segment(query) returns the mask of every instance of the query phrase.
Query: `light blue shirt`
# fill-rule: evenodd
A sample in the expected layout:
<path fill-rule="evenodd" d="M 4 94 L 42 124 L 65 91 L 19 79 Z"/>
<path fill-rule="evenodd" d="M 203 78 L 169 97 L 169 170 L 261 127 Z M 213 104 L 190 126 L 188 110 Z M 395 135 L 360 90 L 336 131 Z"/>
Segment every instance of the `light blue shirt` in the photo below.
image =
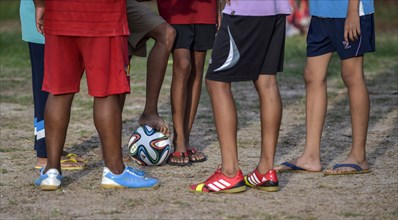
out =
<path fill-rule="evenodd" d="M 348 7 L 349 0 L 309 0 L 310 12 L 311 15 L 314 16 L 330 18 L 346 18 Z M 359 15 L 361 16 L 371 14 L 375 13 L 374 12 L 374 0 L 360 0 L 359 11 Z"/>
<path fill-rule="evenodd" d="M 44 36 L 38 32 L 36 28 L 35 17 L 35 8 L 33 0 L 21 0 L 20 5 L 20 16 L 21 22 L 22 40 L 28 42 L 36 43 L 40 44 L 44 44 Z"/>

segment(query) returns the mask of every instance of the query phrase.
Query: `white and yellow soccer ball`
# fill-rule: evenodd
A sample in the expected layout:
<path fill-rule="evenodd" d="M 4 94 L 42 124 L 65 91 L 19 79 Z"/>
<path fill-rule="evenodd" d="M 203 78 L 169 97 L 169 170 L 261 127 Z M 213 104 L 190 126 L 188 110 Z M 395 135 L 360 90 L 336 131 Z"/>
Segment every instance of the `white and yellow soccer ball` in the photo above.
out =
<path fill-rule="evenodd" d="M 129 140 L 128 145 L 129 151 L 131 158 L 139 164 L 144 166 L 159 165 L 166 161 L 170 153 L 171 149 L 171 144 L 169 138 L 160 132 L 157 131 L 151 127 L 145 125 L 140 127 L 134 131 Z"/>

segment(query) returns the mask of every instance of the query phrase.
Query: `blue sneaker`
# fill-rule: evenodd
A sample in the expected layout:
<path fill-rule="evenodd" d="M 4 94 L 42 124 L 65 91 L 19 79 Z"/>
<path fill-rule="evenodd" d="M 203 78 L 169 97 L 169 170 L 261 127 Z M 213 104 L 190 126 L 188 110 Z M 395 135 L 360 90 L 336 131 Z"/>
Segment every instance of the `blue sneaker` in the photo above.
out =
<path fill-rule="evenodd" d="M 117 175 L 112 173 L 107 167 L 104 167 L 102 180 L 101 185 L 105 188 L 124 188 L 145 189 L 155 189 L 159 187 L 159 181 L 158 179 L 146 176 L 145 175 L 144 171 L 137 170 L 129 166 L 125 166 L 125 170 L 121 174 Z"/>
<path fill-rule="evenodd" d="M 50 191 L 56 190 L 60 187 L 62 178 L 62 176 L 58 170 L 53 168 L 48 170 L 45 174 L 43 173 L 44 169 L 43 167 L 40 171 L 40 177 L 35 180 L 34 182 L 36 186 L 40 186 L 41 190 Z"/>
<path fill-rule="evenodd" d="M 128 166 L 128 167 L 130 170 L 131 171 L 140 176 L 145 176 L 145 174 L 146 174 L 144 170 L 137 168 Z"/>

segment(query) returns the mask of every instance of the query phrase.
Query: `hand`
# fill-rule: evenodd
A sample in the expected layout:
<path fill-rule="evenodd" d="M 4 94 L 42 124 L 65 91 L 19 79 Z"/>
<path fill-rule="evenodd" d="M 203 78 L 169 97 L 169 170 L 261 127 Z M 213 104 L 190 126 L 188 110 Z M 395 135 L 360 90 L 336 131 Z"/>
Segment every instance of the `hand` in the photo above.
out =
<path fill-rule="evenodd" d="M 44 19 L 45 7 L 43 6 L 36 6 L 36 27 L 39 33 L 40 33 L 44 35 Z"/>
<path fill-rule="evenodd" d="M 349 43 L 349 39 L 351 41 L 354 41 L 358 39 L 361 34 L 360 23 L 360 18 L 358 12 L 353 10 L 349 10 L 347 13 L 347 16 L 345 21 L 344 32 L 344 39 L 346 43 Z"/>

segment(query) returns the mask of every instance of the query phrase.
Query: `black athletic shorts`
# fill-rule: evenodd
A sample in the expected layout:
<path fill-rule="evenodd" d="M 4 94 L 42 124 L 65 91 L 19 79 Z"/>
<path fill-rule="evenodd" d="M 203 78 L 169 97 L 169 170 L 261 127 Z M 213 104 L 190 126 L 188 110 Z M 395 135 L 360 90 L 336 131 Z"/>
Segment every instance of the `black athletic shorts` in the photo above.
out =
<path fill-rule="evenodd" d="M 224 14 L 222 20 L 220 29 L 217 34 L 213 47 L 213 49 L 206 77 L 205 79 L 228 82 L 238 81 L 257 80 L 260 74 L 274 75 L 283 70 L 285 39 L 285 35 L 286 15 L 264 16 L 236 16 Z"/>
<path fill-rule="evenodd" d="M 216 31 L 216 24 L 174 24 L 172 25 L 175 29 L 177 34 L 175 40 L 173 49 L 185 48 L 194 51 L 206 51 L 212 48 L 215 37 Z"/>

